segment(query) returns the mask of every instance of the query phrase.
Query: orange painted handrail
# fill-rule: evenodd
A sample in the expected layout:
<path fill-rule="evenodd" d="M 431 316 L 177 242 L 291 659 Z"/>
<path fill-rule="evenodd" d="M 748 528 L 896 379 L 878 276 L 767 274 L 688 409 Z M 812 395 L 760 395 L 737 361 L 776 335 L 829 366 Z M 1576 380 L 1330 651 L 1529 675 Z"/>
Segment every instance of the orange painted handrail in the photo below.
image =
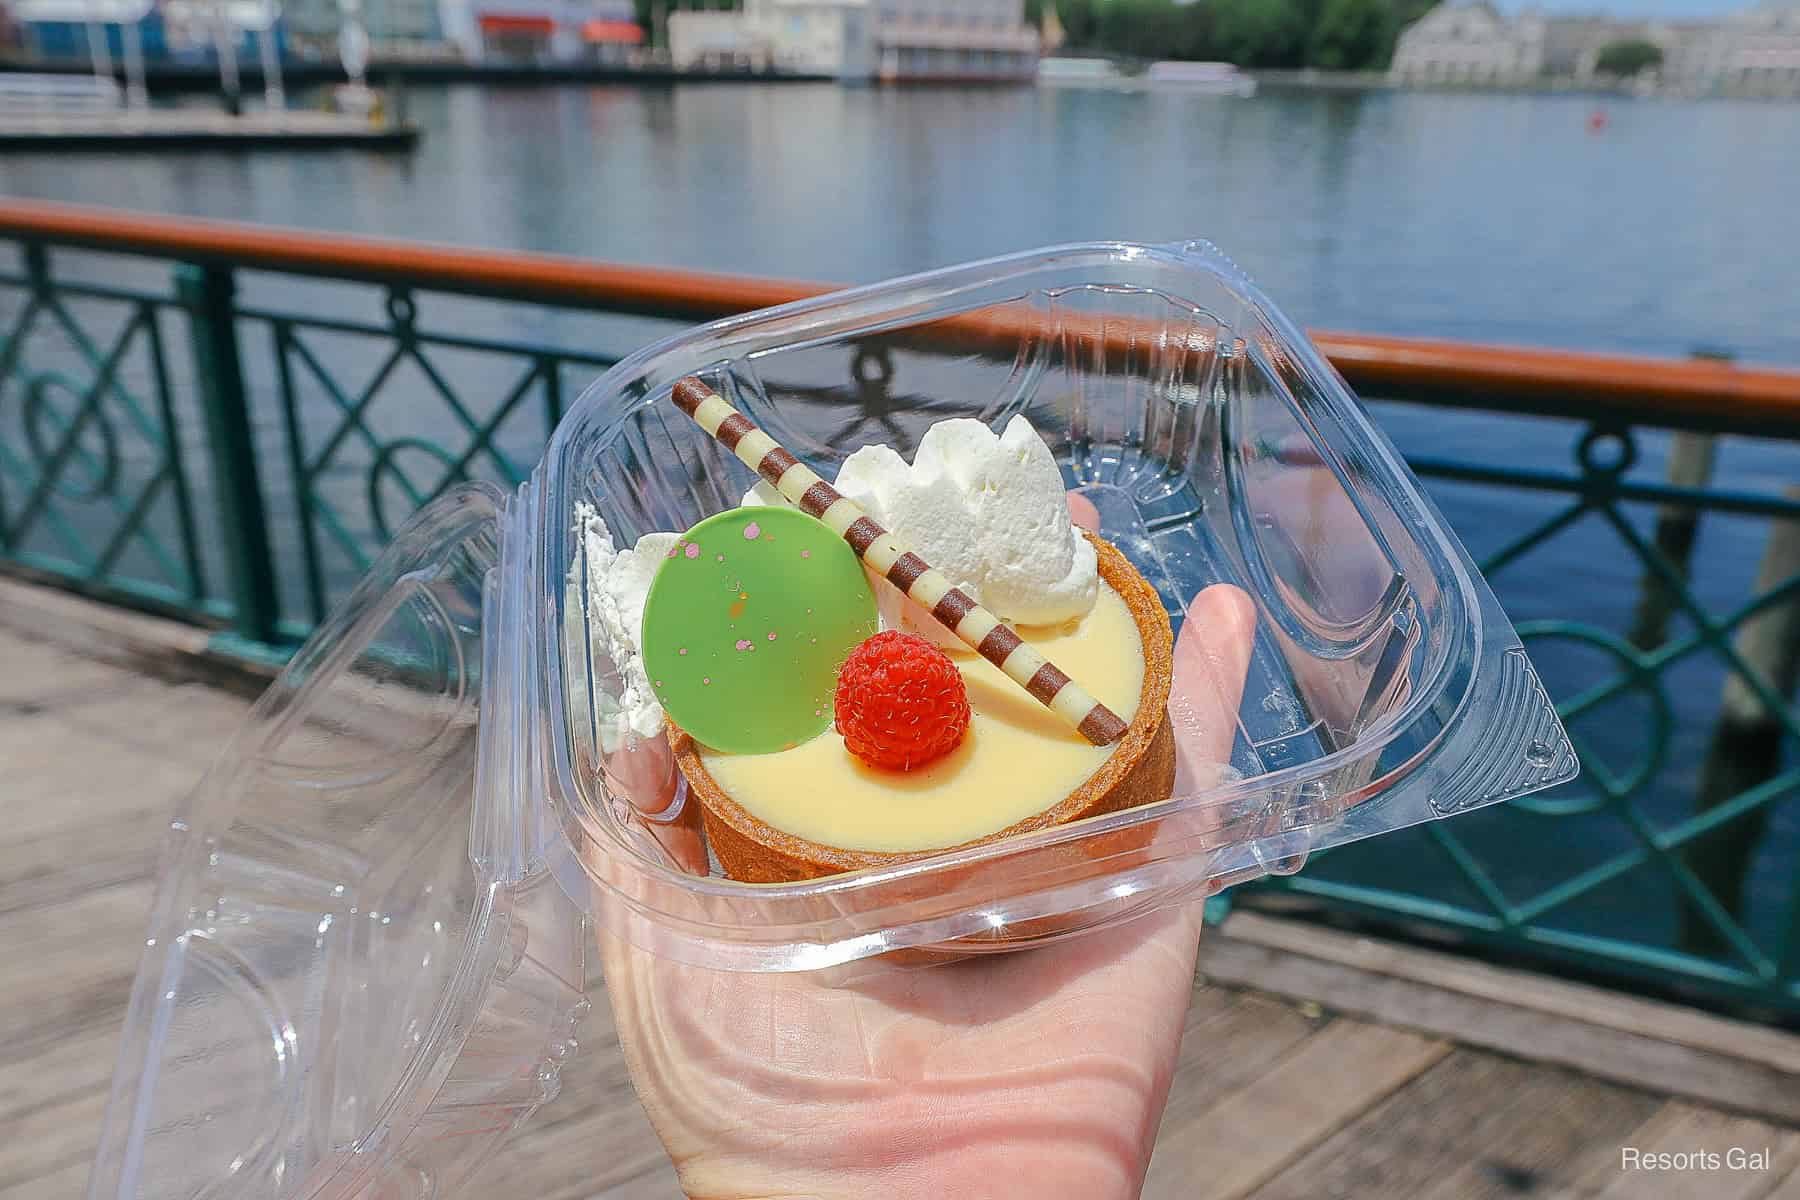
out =
<path fill-rule="evenodd" d="M 318 233 L 233 222 L 152 215 L 98 207 L 0 199 L 0 235 L 64 245 L 241 267 L 440 290 L 681 320 L 702 321 L 823 294 L 832 288 L 815 283 L 599 263 L 563 256 L 472 249 L 417 242 Z M 1756 430 L 1766 425 L 1800 429 L 1800 371 L 1742 366 L 1727 361 L 1602 354 L 1312 330 L 1313 340 L 1354 388 L 1366 396 L 1424 400 L 1594 418 L 1651 418 L 1659 423 Z"/>
<path fill-rule="evenodd" d="M 235 222 L 154 215 L 93 206 L 0 199 L 0 236 L 32 238 L 55 244 L 265 270 L 393 284 L 678 319 L 702 321 L 821 294 L 830 287 L 737 276 L 596 263 L 565 256 L 483 250 L 412 241 L 329 234 Z"/>
<path fill-rule="evenodd" d="M 1683 424 L 1726 424 L 1750 430 L 1763 421 L 1792 426 L 1800 422 L 1800 370 L 1742 365 L 1726 360 L 1593 353 L 1311 330 L 1314 342 L 1359 393 L 1372 397 L 1461 399 L 1474 406 L 1516 408 L 1590 416 L 1605 414 Z"/>

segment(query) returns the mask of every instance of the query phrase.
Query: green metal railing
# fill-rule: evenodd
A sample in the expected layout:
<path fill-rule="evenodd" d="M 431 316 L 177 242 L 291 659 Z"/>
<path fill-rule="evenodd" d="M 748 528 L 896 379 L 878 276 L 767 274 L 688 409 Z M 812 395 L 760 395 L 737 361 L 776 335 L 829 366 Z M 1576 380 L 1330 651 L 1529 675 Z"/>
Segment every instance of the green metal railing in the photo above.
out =
<path fill-rule="evenodd" d="M 33 243 L 22 246 L 22 271 L 0 280 L 23 298 L 0 343 L 0 374 L 9 386 L 11 427 L 0 441 L 0 470 L 10 487 L 0 492 L 0 546 L 18 562 L 88 582 L 112 584 L 122 593 L 195 611 L 221 613 L 210 594 L 198 542 L 186 457 L 178 440 L 161 298 L 103 286 L 60 287 L 52 281 L 46 247 Z M 97 337 L 70 309 L 75 298 L 103 302 L 121 308 L 115 328 Z M 122 358 L 135 350 L 148 357 L 148 397 L 119 379 Z M 31 340 L 57 336 L 65 351 L 53 365 L 37 367 L 26 352 Z M 157 536 L 144 523 L 154 504 L 166 498 L 173 507 L 173 535 Z M 133 478 L 127 478 L 121 438 L 133 437 L 150 455 Z M 78 505 L 108 524 L 95 546 L 92 515 L 79 530 L 63 510 Z M 120 566 L 122 556 L 135 543 L 157 574 Z M 112 412 L 109 419 L 96 418 L 104 407 Z"/>
<path fill-rule="evenodd" d="M 1600 963 L 1662 989 L 1728 998 L 1752 1008 L 1800 1012 L 1800 824 L 1794 821 L 1800 766 L 1786 766 L 1800 742 L 1800 723 L 1790 700 L 1800 659 L 1800 488 L 1773 495 L 1734 488 L 1630 479 L 1653 421 L 1635 427 L 1609 419 L 1578 430 L 1568 469 L 1504 467 L 1415 454 L 1408 459 L 1420 477 L 1488 488 L 1526 489 L 1553 498 L 1552 509 L 1478 558 L 1481 568 L 1505 598 L 1509 580 L 1562 535 L 1583 525 L 1610 538 L 1642 572 L 1624 629 L 1572 617 L 1522 619 L 1517 627 L 1535 661 L 1545 672 L 1583 764 L 1579 785 L 1525 798 L 1463 821 L 1434 823 L 1403 834 L 1408 846 L 1357 844 L 1317 858 L 1304 874 L 1265 885 L 1339 909 L 1448 927 L 1499 951 L 1533 951 L 1582 967 Z M 1697 593 L 1690 554 L 1701 513 L 1763 523 L 1762 568 L 1753 588 L 1719 612 Z M 1709 740 L 1691 785 L 1668 779 L 1680 708 L 1694 710 L 1693 696 L 1672 696 L 1673 676 L 1699 660 L 1709 661 Z M 1615 837 L 1586 836 L 1580 863 L 1549 878 L 1507 862 L 1502 847 L 1536 853 L 1546 842 L 1569 838 L 1577 818 L 1589 832 L 1610 825 Z M 1646 911 L 1663 902 L 1667 915 L 1624 912 L 1604 934 L 1583 928 L 1582 902 L 1624 885 Z M 1670 441 L 1672 475 L 1715 451 L 1711 435 L 1683 432 Z M 1580 651 L 1607 664 L 1596 681 L 1559 689 L 1559 664 Z M 1441 864 L 1449 886 L 1419 886 L 1417 861 L 1397 861 L 1407 852 Z M 1625 739 L 1610 724 L 1625 698 L 1641 709 Z M 1764 845 L 1777 816 L 1786 818 L 1784 847 Z M 1769 885 L 1760 896 L 1750 885 L 1760 857 Z M 1710 427 L 1724 433 L 1738 424 L 1722 411 Z M 1616 750 L 1621 741 L 1636 757 L 1621 767 Z M 1596 733 L 1616 743 L 1612 753 L 1596 747 Z"/>
<path fill-rule="evenodd" d="M 1469 941 L 1791 1016 L 1800 1012 L 1800 724 L 1789 701 L 1800 659 L 1800 490 L 1791 489 L 1800 429 L 1800 374 L 1746 370 L 1721 361 L 1669 362 L 1318 334 L 1321 346 L 1397 435 L 1514 613 L 1583 755 L 1584 780 L 1571 788 L 1319 855 L 1301 875 L 1250 889 L 1257 903 L 1309 905 L 1456 932 Z M 0 559 L 105 596 L 212 623 L 235 648 L 288 647 L 313 627 L 412 508 L 464 478 L 516 484 L 535 460 L 573 392 L 670 320 L 699 320 L 815 293 L 814 286 L 669 273 L 0 201 L 0 236 L 17 247 L 17 267 L 0 274 Z M 1571 455 L 1516 466 L 1406 438 L 1424 404 L 1436 430 L 1483 420 Z M 1574 612 L 1546 610 L 1530 589 L 1571 557 L 1612 561 L 1611 584 Z M 1703 468 L 1721 453 L 1740 485 L 1716 486 Z M 1455 508 L 1473 495 L 1491 499 L 1467 524 Z M 518 337 L 470 336 L 468 328 L 525 330 Z M 1730 542 L 1729 571 L 1710 542 Z M 1480 426 L 1466 443 L 1492 444 Z"/>
<path fill-rule="evenodd" d="M 214 261 L 157 262 L 135 273 L 167 281 L 132 287 L 91 278 L 112 275 L 120 260 L 54 249 L 46 239 L 21 239 L 18 270 L 0 275 L 0 557 L 99 594 L 219 622 L 227 643 L 247 651 L 293 645 L 317 624 L 411 511 L 455 482 L 482 477 L 510 486 L 522 481 L 561 414 L 566 394 L 617 361 L 613 355 L 427 329 L 409 286 L 384 286 L 376 320 L 264 308 L 240 295 L 240 270 Z M 478 356 L 501 370 L 465 388 L 441 355 Z M 385 430 L 377 418 L 401 404 L 411 413 Z M 277 561 L 279 543 L 298 550 L 297 561 Z M 512 454 L 497 442 L 502 426 L 511 426 Z M 350 306 L 333 290 L 323 303 Z M 271 512 L 271 497 L 281 497 L 287 511 Z"/>

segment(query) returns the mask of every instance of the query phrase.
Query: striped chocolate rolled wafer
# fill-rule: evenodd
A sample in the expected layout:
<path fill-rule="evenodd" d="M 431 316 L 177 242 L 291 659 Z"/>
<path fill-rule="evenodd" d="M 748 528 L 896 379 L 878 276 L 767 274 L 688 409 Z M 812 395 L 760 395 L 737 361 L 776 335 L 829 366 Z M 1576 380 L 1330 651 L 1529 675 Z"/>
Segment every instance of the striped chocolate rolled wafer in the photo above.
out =
<path fill-rule="evenodd" d="M 846 540 L 860 560 L 930 612 L 933 618 L 1097 746 L 1111 745 L 1124 735 L 1129 725 L 1103 705 L 1014 632 L 880 526 L 857 505 L 799 461 L 698 378 L 689 376 L 675 383 L 672 398 L 676 406 L 769 483 L 787 500 Z"/>

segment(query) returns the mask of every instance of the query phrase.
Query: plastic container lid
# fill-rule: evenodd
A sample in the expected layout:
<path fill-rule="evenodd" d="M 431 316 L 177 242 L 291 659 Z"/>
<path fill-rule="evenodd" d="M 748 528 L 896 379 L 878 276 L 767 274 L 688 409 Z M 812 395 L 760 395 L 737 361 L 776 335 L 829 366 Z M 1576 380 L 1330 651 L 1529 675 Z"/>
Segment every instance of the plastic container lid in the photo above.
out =
<path fill-rule="evenodd" d="M 570 1032 L 585 1008 L 583 918 L 566 894 L 544 874 L 507 876 L 494 853 L 487 798 L 477 796 L 484 687 L 500 642 L 483 643 L 484 621 L 493 622 L 502 494 L 473 485 L 426 508 L 268 690 L 171 828 L 147 946 L 134 988 L 90 1194 L 97 1197 L 442 1196 L 481 1162 L 515 1122 L 556 1093 L 559 1064 L 574 1045 Z"/>
<path fill-rule="evenodd" d="M 1068 936 L 1191 897 L 1205 884 L 1295 869 L 1308 852 L 1514 797 L 1573 778 L 1576 758 L 1515 634 L 1473 565 L 1400 459 L 1310 343 L 1210 247 L 1107 244 L 1054 248 L 859 289 L 704 327 L 639 352 L 600 379 L 564 418 L 534 478 L 511 497 L 483 484 L 458 488 L 418 514 L 279 678 L 174 824 L 90 1192 L 91 1197 L 447 1196 L 522 1118 L 551 1096 L 581 1014 L 588 920 L 666 958 L 733 970 L 817 970 L 893 951 L 982 952 Z M 882 440 L 909 456 L 932 421 L 1029 416 L 1112 540 L 1156 588 L 1178 628 L 1195 592 L 1228 581 L 1254 599 L 1256 628 L 1244 691 L 1220 761 L 1189 767 L 1170 801 L 884 868 L 788 884 L 737 884 L 707 865 L 692 808 L 635 795 L 654 743 L 617 735 L 619 671 L 592 637 L 577 512 L 597 511 L 622 546 L 651 531 L 679 531 L 738 502 L 752 476 L 671 407 L 671 384 L 696 372 L 827 479 L 851 450 Z M 1216 663 L 1177 650 L 1177 692 L 1217 692 Z M 1199 734 L 1171 709 L 1178 741 Z"/>

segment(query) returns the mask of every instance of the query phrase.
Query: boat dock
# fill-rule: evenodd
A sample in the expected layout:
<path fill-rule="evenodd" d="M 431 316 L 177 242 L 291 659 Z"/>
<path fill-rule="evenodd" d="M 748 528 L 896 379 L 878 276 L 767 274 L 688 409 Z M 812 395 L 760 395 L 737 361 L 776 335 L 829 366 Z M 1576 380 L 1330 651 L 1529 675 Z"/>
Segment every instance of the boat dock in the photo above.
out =
<path fill-rule="evenodd" d="M 1800 1036 L 1675 1006 L 1240 909 L 1205 938 L 1174 1083 L 1144 1195 L 1157 1200 L 1580 1198 L 1705 1197 L 1709 1200 L 1800 1200 Z M 167 821 L 267 679 L 266 671 L 212 654 L 205 630 L 90 602 L 40 585 L 0 578 L 0 761 L 8 764 L 0 807 L 9 834 L 0 850 L 0 995 L 0 1119 L 12 1133 L 0 1149 L 0 1200 L 75 1200 L 84 1190 L 154 886 L 155 853 Z M 556 1200 L 675 1200 L 677 1178 L 633 1095 L 596 961 L 589 964 L 594 1008 L 577 1032 L 582 1047 L 564 1070 L 562 1091 L 472 1183 L 466 1194 Z M 1621 1169 L 1624 1148 L 1650 1153 L 1719 1154 L 1720 1170 L 1658 1173 Z M 1762 1165 L 1723 1166 L 1732 1150 L 1767 1155 Z"/>
<path fill-rule="evenodd" d="M 412 124 L 381 125 L 359 116 L 307 111 L 251 112 L 235 116 L 207 109 L 174 108 L 102 111 L 0 112 L 0 151 L 38 151 L 204 149 L 244 150 L 273 148 L 287 150 L 355 148 L 378 151 L 409 151 L 419 140 L 419 129 Z"/>

